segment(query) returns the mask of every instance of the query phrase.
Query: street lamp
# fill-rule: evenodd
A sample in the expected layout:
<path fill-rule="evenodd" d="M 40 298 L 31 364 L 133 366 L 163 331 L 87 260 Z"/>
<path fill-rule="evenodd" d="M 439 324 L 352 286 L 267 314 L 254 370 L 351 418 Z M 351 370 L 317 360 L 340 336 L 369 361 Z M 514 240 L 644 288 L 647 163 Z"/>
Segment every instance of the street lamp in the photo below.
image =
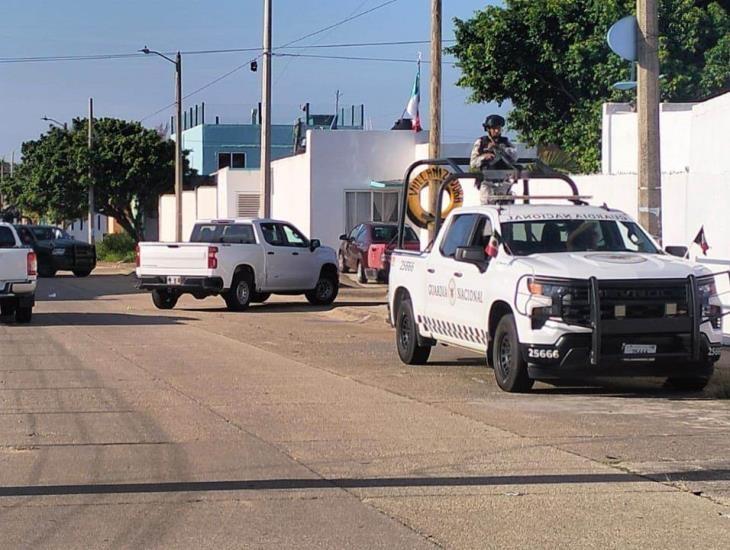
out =
<path fill-rule="evenodd" d="M 175 185 L 176 207 L 176 242 L 182 242 L 182 194 L 183 184 L 182 161 L 182 95 L 181 72 L 181 53 L 178 51 L 174 60 L 171 58 L 157 51 L 151 50 L 146 46 L 139 51 L 145 54 L 154 54 L 174 64 L 176 71 L 176 129 L 175 152 Z"/>
<path fill-rule="evenodd" d="M 45 116 L 40 119 L 49 122 L 54 123 L 58 126 L 63 128 L 65 132 L 66 131 L 68 130 L 67 123 L 62 123 L 55 119 Z"/>

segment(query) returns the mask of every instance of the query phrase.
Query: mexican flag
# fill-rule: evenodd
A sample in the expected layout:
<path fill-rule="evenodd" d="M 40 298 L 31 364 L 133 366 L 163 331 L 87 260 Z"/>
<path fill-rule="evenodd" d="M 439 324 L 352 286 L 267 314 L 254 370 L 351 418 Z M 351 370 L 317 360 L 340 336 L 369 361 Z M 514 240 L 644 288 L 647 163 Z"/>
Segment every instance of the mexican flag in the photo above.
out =
<path fill-rule="evenodd" d="M 417 72 L 414 83 L 411 96 L 405 111 L 409 114 L 412 121 L 413 129 L 416 133 L 422 130 L 420 119 L 419 107 L 420 101 L 420 70 L 421 60 L 420 62 L 420 55 L 417 66 Z"/>

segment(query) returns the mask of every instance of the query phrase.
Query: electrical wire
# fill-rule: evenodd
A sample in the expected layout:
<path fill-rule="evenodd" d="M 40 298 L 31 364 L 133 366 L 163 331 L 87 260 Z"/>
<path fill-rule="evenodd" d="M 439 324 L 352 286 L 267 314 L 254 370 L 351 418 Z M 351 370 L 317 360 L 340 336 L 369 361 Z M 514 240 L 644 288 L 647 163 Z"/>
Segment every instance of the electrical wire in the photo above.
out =
<path fill-rule="evenodd" d="M 350 60 L 357 61 L 395 62 L 412 64 L 416 62 L 414 59 L 394 58 L 367 57 L 355 56 L 344 56 L 328 55 L 306 54 L 277 53 L 272 54 L 278 57 L 312 58 L 317 59 Z M 427 60 L 422 60 L 421 64 L 428 64 L 431 62 Z M 447 61 L 442 64 L 455 65 L 455 62 L 449 62 Z"/>

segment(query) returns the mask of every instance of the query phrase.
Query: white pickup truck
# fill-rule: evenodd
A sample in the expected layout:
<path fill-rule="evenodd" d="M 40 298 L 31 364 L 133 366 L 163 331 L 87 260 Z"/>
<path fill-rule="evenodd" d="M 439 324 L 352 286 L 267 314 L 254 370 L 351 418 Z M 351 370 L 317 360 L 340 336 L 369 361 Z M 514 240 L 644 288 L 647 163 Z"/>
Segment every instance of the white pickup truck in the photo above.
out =
<path fill-rule="evenodd" d="M 27 323 L 31 321 L 33 308 L 35 304 L 35 295 L 37 275 L 37 257 L 33 250 L 22 245 L 15 229 L 12 225 L 0 222 L 0 315 L 5 316 L 14 315 L 17 323 Z"/>
<path fill-rule="evenodd" d="M 509 204 L 458 208 L 449 215 L 430 249 L 423 253 L 397 249 L 392 255 L 389 288 L 389 315 L 396 332 L 397 351 L 403 363 L 426 363 L 432 346 L 438 342 L 458 346 L 483 354 L 493 367 L 497 383 L 505 392 L 529 391 L 535 379 L 578 378 L 597 376 L 665 376 L 669 384 L 682 390 L 700 390 L 706 385 L 721 354 L 723 312 L 716 288 L 715 277 L 706 267 L 667 254 L 625 213 L 605 207 L 583 205 Z"/>
<path fill-rule="evenodd" d="M 190 242 L 178 243 L 140 242 L 137 249 L 136 270 L 139 288 L 151 290 L 154 304 L 161 309 L 173 309 L 181 294 L 188 293 L 199 299 L 214 295 L 221 295 L 231 311 L 245 310 L 253 302 L 263 302 L 272 294 L 304 294 L 309 302 L 316 305 L 325 305 L 334 302 L 339 290 L 336 252 L 331 248 L 322 246 L 317 239 L 309 240 L 298 229 L 288 222 L 269 219 L 222 219 L 197 221 L 192 231 Z"/>

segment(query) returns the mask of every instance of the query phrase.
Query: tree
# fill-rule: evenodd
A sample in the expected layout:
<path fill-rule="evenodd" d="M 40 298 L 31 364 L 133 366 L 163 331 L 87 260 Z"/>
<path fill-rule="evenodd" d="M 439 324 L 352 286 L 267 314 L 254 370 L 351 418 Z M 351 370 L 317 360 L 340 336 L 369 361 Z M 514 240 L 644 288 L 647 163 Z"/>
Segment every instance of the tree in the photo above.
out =
<path fill-rule="evenodd" d="M 82 217 L 87 213 L 88 187 L 91 180 L 95 185 L 95 211 L 113 218 L 135 239 L 140 240 L 144 237 L 144 214 L 154 211 L 160 194 L 172 191 L 174 186 L 174 142 L 164 139 L 154 130 L 144 128 L 141 124 L 112 118 L 102 118 L 94 120 L 93 135 L 93 149 L 89 151 L 87 143 L 87 119 L 75 119 L 69 132 L 53 126 L 37 140 L 24 143 L 22 147 L 22 163 L 16 167 L 14 178 L 6 180 L 3 192 L 10 202 L 25 212 L 48 218 L 56 222 Z M 190 175 L 189 165 L 185 162 L 185 174 Z"/>
<path fill-rule="evenodd" d="M 579 168 L 584 171 L 594 171 L 599 167 L 601 106 L 604 102 L 633 100 L 635 92 L 622 92 L 611 87 L 614 82 L 628 79 L 629 64 L 611 51 L 606 42 L 607 29 L 618 19 L 634 13 L 636 0 L 573 1 L 563 0 L 504 0 L 504 7 L 489 6 L 467 21 L 456 19 L 456 44 L 447 51 L 455 56 L 462 74 L 457 84 L 472 90 L 470 98 L 473 102 L 510 101 L 513 107 L 509 115 L 509 125 L 518 131 L 520 139 L 531 145 L 555 146 L 574 157 Z M 720 1 L 659 0 L 660 64 L 663 77 L 661 88 L 662 101 L 696 101 L 730 85 L 730 17 Z"/>

